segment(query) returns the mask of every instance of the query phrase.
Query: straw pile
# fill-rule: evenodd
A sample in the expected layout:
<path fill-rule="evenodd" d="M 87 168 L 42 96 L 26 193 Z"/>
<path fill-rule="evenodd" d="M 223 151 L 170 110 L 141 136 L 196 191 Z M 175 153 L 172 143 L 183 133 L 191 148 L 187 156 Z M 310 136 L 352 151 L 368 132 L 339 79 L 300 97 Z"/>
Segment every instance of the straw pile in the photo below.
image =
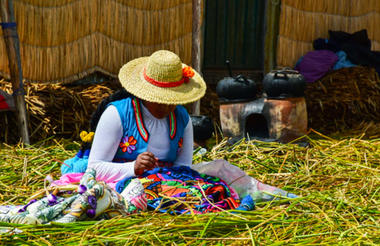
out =
<path fill-rule="evenodd" d="M 28 81 L 48 82 L 55 81 L 71 82 L 97 71 L 116 77 L 120 67 L 131 59 L 149 55 L 158 49 L 168 49 L 178 54 L 185 63 L 189 64 L 191 60 L 192 30 L 192 0 L 143 0 L 56 0 L 52 1 L 38 0 L 14 0 L 14 9 L 20 41 L 21 57 L 24 78 Z M 9 78 L 8 59 L 6 55 L 1 55 L 0 60 L 0 75 Z M 6 54 L 5 44 L 0 29 L 0 54 Z"/>
<path fill-rule="evenodd" d="M 334 71 L 315 83 L 309 83 L 305 92 L 308 112 L 309 127 L 327 133 L 345 130 L 349 128 L 362 131 L 373 120 L 375 124 L 380 122 L 380 78 L 373 69 L 361 67 L 355 67 Z M 56 135 L 77 139 L 80 131 L 88 129 L 90 117 L 100 101 L 118 88 L 118 84 L 112 83 L 104 83 L 96 85 L 68 86 L 58 84 L 25 83 L 26 93 L 25 97 L 29 115 L 29 130 L 33 142 Z M 13 112 L 6 113 L 2 112 L 0 119 L 0 142 L 17 142 L 19 137 L 16 125 L 11 122 L 18 122 Z M 201 114 L 211 117 L 218 126 L 219 124 L 219 102 L 214 86 L 209 86 L 205 97 L 201 99 Z M 0 80 L 0 89 L 11 93 L 11 83 Z M 185 106 L 191 113 L 191 104 Z M 371 132 L 380 132 L 375 127 Z"/>
<path fill-rule="evenodd" d="M 375 139 L 380 138 L 380 122 L 376 123 L 372 121 L 370 122 L 363 122 L 351 129 L 344 130 L 343 132 L 336 132 L 331 135 L 333 136 L 337 136 L 349 138 L 347 137 L 351 136 L 361 136 L 361 134 L 364 138 L 371 139 Z"/>
<path fill-rule="evenodd" d="M 55 135 L 59 135 L 67 138 L 78 139 L 80 131 L 85 130 L 89 127 L 90 116 L 101 100 L 120 88 L 118 84 L 112 82 L 108 83 L 106 82 L 95 85 L 67 86 L 60 83 L 53 84 L 31 83 L 26 83 L 25 86 L 26 93 L 25 98 L 28 111 L 29 127 L 29 132 L 33 142 Z M 10 122 L 17 122 L 16 115 L 12 112 L 2 112 L 0 119 L 0 128 L 5 130 L 0 131 L 0 142 L 17 142 L 19 138 L 16 124 Z M 206 96 L 201 101 L 201 114 L 211 117 L 215 123 L 219 124 L 219 103 L 215 88 L 207 88 Z M 0 89 L 12 94 L 12 87 L 10 83 L 0 79 Z M 192 104 L 185 105 L 190 113 L 192 109 Z"/>
<path fill-rule="evenodd" d="M 353 1 L 349 0 L 322 0 L 318 1 L 308 0 L 282 0 L 279 33 L 277 56 L 277 64 L 281 66 L 293 66 L 300 57 L 312 49 L 312 41 L 317 38 L 328 38 L 328 30 L 343 31 L 351 33 L 358 31 L 362 29 L 367 29 L 369 38 L 372 42 L 372 50 L 380 50 L 380 33 L 378 30 L 380 15 L 380 1 L 376 0 L 357 0 Z"/>
<path fill-rule="evenodd" d="M 35 141 L 56 135 L 68 137 L 75 139 L 79 137 L 80 130 L 88 130 L 89 126 L 90 117 L 100 101 L 112 93 L 119 85 L 112 83 L 105 83 L 94 85 L 66 86 L 58 83 L 54 84 L 26 83 L 24 86 L 26 92 L 25 99 L 27 108 L 29 124 L 29 133 L 32 141 Z M 9 112 L 1 114 L 6 117 L 0 117 L 0 129 L 4 129 L 0 133 L 0 142 L 13 142 L 18 141 L 17 118 L 13 112 Z M 0 81 L 0 89 L 12 94 L 10 82 Z"/>
<path fill-rule="evenodd" d="M 363 122 L 380 122 L 380 80 L 378 75 L 374 69 L 363 67 L 354 67 L 352 68 L 346 68 L 331 72 L 325 76 L 320 80 L 313 83 L 308 83 L 307 88 L 305 92 L 306 96 L 307 107 L 309 122 L 309 127 L 327 132 L 341 131 L 346 128 L 355 128 Z"/>
<path fill-rule="evenodd" d="M 174 216 L 149 212 L 124 218 L 118 218 L 106 221 L 94 221 L 66 224 L 56 224 L 33 226 L 0 224 L 0 230 L 7 228 L 10 232 L 0 234 L 0 241 L 4 244 L 83 245 L 154 245 L 158 244 L 215 245 L 222 245 L 314 244 L 344 244 L 372 245 L 380 243 L 380 215 L 379 211 L 380 191 L 379 167 L 380 161 L 380 139 L 364 140 L 360 138 L 338 139 L 314 136 L 308 138 L 310 145 L 307 149 L 297 145 L 259 142 L 239 143 L 233 146 L 227 146 L 225 141 L 220 142 L 204 157 L 196 157 L 195 162 L 220 158 L 225 158 L 261 181 L 281 187 L 302 197 L 289 201 L 285 200 L 272 202 L 258 203 L 255 211 L 232 213 L 222 213 L 192 216 L 188 215 Z M 79 144 L 62 141 L 54 141 L 52 146 L 42 143 L 27 147 L 3 145 L 0 149 L 0 170 L 0 205 L 24 203 L 26 198 L 43 186 L 43 180 L 47 174 L 52 173 L 57 178 L 61 161 L 74 155 Z"/>

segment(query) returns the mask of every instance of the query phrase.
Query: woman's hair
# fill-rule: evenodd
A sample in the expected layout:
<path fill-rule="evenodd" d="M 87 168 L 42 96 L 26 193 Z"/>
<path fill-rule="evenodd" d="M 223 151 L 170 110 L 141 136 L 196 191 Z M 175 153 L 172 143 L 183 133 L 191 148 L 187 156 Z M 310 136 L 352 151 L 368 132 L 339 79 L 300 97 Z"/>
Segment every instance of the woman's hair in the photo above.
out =
<path fill-rule="evenodd" d="M 102 114 L 105 110 L 107 108 L 108 104 L 114 101 L 120 100 L 131 96 L 133 95 L 129 93 L 123 88 L 118 90 L 106 98 L 101 101 L 98 105 L 96 110 L 95 111 L 92 115 L 90 121 L 90 128 L 92 132 L 95 132 L 97 125 Z M 90 149 L 92 143 L 89 143 L 83 142 L 81 148 L 83 150 Z"/>
<path fill-rule="evenodd" d="M 132 96 L 132 95 L 123 88 L 121 89 L 120 89 L 101 101 L 98 105 L 97 108 L 93 114 L 92 114 L 90 122 L 90 127 L 91 131 L 95 132 L 96 128 L 97 125 L 102 114 L 105 110 L 107 108 L 108 104 L 114 101 L 120 100 Z"/>

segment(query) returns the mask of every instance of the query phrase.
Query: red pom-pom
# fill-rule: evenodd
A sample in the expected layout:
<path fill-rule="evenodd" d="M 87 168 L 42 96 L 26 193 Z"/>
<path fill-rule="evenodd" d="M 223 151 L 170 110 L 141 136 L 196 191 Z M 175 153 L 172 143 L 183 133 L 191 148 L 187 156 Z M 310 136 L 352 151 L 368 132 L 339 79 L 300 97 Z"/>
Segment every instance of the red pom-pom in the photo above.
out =
<path fill-rule="evenodd" d="M 188 83 L 190 78 L 194 76 L 194 74 L 195 74 L 193 70 L 190 66 L 187 66 L 182 69 L 184 80 L 185 83 Z"/>

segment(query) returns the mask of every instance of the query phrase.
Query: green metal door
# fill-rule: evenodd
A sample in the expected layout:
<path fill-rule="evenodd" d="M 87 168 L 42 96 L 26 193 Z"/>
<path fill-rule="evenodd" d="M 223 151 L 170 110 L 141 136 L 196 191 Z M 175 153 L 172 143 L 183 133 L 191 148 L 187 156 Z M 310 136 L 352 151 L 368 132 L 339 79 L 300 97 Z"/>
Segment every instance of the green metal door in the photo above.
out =
<path fill-rule="evenodd" d="M 265 0 L 206 0 L 204 48 L 204 59 L 203 70 L 214 69 L 226 69 L 225 60 L 229 59 L 233 68 L 243 70 L 262 70 L 263 66 L 263 44 L 264 32 L 265 10 Z"/>

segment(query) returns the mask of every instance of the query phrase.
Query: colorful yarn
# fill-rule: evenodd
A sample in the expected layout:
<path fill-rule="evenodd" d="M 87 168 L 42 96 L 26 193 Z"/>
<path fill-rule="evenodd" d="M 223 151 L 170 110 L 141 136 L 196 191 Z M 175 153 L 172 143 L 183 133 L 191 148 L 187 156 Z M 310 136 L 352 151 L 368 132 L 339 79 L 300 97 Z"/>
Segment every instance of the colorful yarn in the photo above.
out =
<path fill-rule="evenodd" d="M 80 134 L 80 137 L 83 142 L 87 143 L 91 143 L 93 139 L 94 135 L 94 132 L 91 132 L 87 133 L 86 131 L 82 131 Z"/>
<path fill-rule="evenodd" d="M 218 212 L 224 210 L 234 209 L 238 207 L 240 203 L 236 194 L 224 181 L 218 178 L 199 173 L 186 166 L 178 166 L 174 167 L 169 167 L 157 168 L 153 170 L 145 172 L 142 176 L 138 177 L 142 184 L 148 201 L 147 204 L 148 208 L 153 210 L 157 209 L 161 212 L 167 212 L 175 214 L 191 213 L 201 213 Z M 118 182 L 116 186 L 116 191 L 120 193 L 129 185 L 134 178 L 127 178 Z"/>

